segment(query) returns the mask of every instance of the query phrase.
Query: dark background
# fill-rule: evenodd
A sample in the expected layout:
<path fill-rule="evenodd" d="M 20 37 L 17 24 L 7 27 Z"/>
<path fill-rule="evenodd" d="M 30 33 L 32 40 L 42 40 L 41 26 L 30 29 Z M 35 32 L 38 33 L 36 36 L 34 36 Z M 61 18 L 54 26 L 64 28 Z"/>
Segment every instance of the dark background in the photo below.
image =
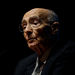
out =
<path fill-rule="evenodd" d="M 64 1 L 63 3 L 61 2 L 57 2 L 45 3 L 45 2 L 44 0 L 42 4 L 42 1 L 41 3 L 37 1 L 35 2 L 37 3 L 32 2 L 30 5 L 29 2 L 27 2 L 22 3 L 24 2 L 20 3 L 22 2 L 17 3 L 19 2 L 13 2 L 9 1 L 11 2 L 2 2 L 0 8 L 0 14 L 1 12 L 0 17 L 1 21 L 0 26 L 0 67 L 1 71 L 0 69 L 1 73 L 0 71 L 1 74 L 0 75 L 5 75 L 3 74 L 9 75 L 13 75 L 13 73 L 18 62 L 22 59 L 28 56 L 33 53 L 35 53 L 28 48 L 24 38 L 22 34 L 22 33 L 19 32 L 19 26 L 21 23 L 22 18 L 24 14 L 24 13 L 33 8 L 45 8 L 54 10 L 58 15 L 61 21 L 61 22 L 64 26 L 64 36 L 66 40 L 72 40 L 74 41 L 75 36 L 74 38 L 75 33 L 73 32 L 75 32 L 74 29 L 74 25 L 73 16 L 74 18 L 73 12 L 73 8 L 69 6 L 68 2 L 66 5 Z M 71 3 L 70 4 L 71 6 Z"/>

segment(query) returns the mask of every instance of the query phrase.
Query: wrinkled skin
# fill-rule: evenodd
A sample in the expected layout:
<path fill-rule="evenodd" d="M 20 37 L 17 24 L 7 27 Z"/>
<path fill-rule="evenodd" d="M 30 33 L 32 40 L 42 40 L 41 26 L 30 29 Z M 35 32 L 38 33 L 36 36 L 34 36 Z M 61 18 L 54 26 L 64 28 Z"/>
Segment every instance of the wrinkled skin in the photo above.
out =
<path fill-rule="evenodd" d="M 54 42 L 51 37 L 51 36 L 55 34 L 56 30 L 57 32 L 58 30 L 56 27 L 55 31 L 51 26 L 49 22 L 48 17 L 50 15 L 50 11 L 45 9 L 37 8 L 35 9 L 33 9 L 26 13 L 23 18 L 22 21 L 22 27 L 24 32 L 24 36 L 26 40 L 29 47 L 30 48 L 38 53 L 39 56 L 43 55 L 43 52 L 44 54 L 46 50 L 52 46 Z M 58 23 L 59 22 L 54 22 L 54 24 Z"/>

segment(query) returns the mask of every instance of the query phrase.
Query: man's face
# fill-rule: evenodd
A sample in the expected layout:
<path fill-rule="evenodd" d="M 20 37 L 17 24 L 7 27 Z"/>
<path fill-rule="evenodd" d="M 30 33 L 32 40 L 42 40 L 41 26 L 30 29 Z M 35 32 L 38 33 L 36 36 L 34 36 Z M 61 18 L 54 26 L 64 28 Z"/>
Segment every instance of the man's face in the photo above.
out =
<path fill-rule="evenodd" d="M 31 49 L 35 50 L 37 46 L 39 48 L 39 47 L 41 48 L 45 46 L 48 45 L 48 41 L 50 45 L 50 41 L 49 40 L 50 40 L 50 36 L 51 36 L 51 29 L 50 29 L 50 26 L 46 16 L 47 17 L 48 15 L 47 14 L 45 15 L 42 12 L 41 14 L 38 12 L 39 10 L 38 11 L 36 10 L 36 11 L 30 11 L 25 14 L 22 21 L 22 27 L 24 32 L 24 36 L 30 49 L 31 48 Z M 41 11 L 41 10 L 40 11 Z"/>

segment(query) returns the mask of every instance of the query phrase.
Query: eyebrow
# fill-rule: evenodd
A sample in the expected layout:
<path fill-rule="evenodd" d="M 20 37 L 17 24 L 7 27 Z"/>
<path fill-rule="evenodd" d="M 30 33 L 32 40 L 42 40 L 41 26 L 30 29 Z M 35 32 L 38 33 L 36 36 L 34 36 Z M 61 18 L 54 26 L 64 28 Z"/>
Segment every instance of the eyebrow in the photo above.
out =
<path fill-rule="evenodd" d="M 21 23 L 25 22 L 27 21 L 22 19 Z"/>
<path fill-rule="evenodd" d="M 35 16 L 33 16 L 28 19 L 30 20 L 31 19 L 35 19 L 35 18 L 39 19 L 39 17 Z M 22 19 L 21 23 L 26 22 L 26 20 L 24 19 Z"/>
<path fill-rule="evenodd" d="M 32 19 L 38 18 L 38 19 L 40 18 L 36 16 L 32 16 L 32 18 L 31 16 L 29 20 Z"/>

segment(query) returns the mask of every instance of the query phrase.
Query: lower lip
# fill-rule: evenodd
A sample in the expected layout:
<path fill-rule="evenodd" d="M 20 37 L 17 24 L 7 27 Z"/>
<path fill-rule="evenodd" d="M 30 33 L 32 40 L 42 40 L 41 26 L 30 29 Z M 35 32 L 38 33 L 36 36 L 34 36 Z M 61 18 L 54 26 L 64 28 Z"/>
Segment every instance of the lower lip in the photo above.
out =
<path fill-rule="evenodd" d="M 35 40 L 37 39 L 31 39 L 27 41 L 30 43 L 31 43 Z"/>

